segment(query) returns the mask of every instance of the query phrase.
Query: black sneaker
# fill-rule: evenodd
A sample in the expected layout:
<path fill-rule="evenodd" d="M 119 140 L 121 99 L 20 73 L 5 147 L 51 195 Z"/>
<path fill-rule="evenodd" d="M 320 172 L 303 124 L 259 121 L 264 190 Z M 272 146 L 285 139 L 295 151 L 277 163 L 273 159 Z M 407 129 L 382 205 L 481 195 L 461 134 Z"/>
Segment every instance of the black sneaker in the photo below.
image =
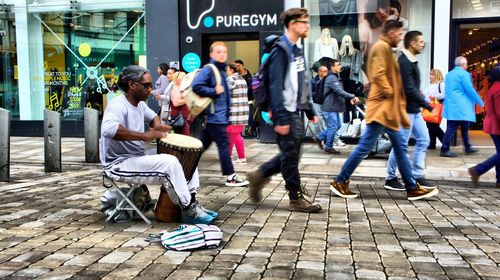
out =
<path fill-rule="evenodd" d="M 458 157 L 456 156 L 458 155 L 453 152 L 449 150 L 449 151 L 444 152 L 440 152 L 440 156 L 443 157 L 448 157 L 453 158 Z"/>
<path fill-rule="evenodd" d="M 324 144 L 323 146 L 322 139 L 321 141 L 318 137 L 317 139 L 317 136 L 312 136 L 313 141 L 318 145 L 319 149 L 323 150 L 324 148 Z"/>
<path fill-rule="evenodd" d="M 329 154 L 340 154 L 340 151 L 336 150 L 332 148 L 328 148 L 324 150 L 324 153 Z"/>
<path fill-rule="evenodd" d="M 467 154 L 473 154 L 479 152 L 479 149 L 473 148 L 474 147 L 470 147 L 469 149 L 464 152 Z"/>
<path fill-rule="evenodd" d="M 392 178 L 394 179 L 386 180 L 386 181 L 384 185 L 384 189 L 385 188 L 389 190 L 402 191 L 406 191 L 406 189 L 403 184 L 400 183 L 397 178 Z"/>
<path fill-rule="evenodd" d="M 420 186 L 421 187 L 425 189 L 433 189 L 437 188 L 436 184 L 434 184 L 428 181 L 425 177 L 421 177 L 421 178 L 416 179 L 416 181 Z"/>

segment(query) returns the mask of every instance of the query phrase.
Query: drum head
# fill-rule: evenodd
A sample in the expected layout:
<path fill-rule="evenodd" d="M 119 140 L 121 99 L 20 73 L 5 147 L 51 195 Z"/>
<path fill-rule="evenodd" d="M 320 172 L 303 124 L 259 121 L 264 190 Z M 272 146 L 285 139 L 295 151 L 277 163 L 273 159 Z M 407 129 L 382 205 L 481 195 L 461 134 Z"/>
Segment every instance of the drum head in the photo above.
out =
<path fill-rule="evenodd" d="M 187 148 L 201 149 L 203 146 L 202 142 L 196 138 L 180 134 L 167 134 L 167 136 L 160 139 L 163 142 L 170 145 L 178 147 Z"/>

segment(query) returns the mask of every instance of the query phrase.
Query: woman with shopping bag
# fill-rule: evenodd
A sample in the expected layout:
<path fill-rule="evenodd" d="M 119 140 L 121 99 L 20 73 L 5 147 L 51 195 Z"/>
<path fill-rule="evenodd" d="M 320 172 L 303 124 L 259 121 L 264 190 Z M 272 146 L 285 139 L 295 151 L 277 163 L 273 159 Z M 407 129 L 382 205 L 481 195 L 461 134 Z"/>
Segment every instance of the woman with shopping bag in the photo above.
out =
<path fill-rule="evenodd" d="M 429 132 L 430 142 L 428 149 L 436 149 L 436 138 L 443 142 L 444 132 L 440 127 L 440 125 L 442 118 L 442 106 L 445 96 L 445 86 L 444 79 L 442 73 L 439 69 L 432 69 L 429 74 L 430 82 L 429 86 L 423 92 L 426 98 L 426 100 L 430 102 L 433 108 L 437 107 L 441 107 L 441 109 L 431 112 L 425 110 L 421 113 L 425 121 Z"/>

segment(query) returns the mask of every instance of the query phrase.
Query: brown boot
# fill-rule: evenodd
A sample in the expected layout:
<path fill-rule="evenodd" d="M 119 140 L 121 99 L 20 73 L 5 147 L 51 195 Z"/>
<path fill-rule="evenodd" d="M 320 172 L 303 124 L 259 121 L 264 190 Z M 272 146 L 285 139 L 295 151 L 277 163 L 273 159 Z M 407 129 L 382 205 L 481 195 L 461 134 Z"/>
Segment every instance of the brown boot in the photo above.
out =
<path fill-rule="evenodd" d="M 407 199 L 412 201 L 426 198 L 429 198 L 438 194 L 439 192 L 439 190 L 437 188 L 433 189 L 428 189 L 422 188 L 417 182 L 416 188 L 410 191 L 407 191 Z"/>
<path fill-rule="evenodd" d="M 472 182 L 475 187 L 479 187 L 479 177 L 480 177 L 477 173 L 475 169 L 475 167 L 470 167 L 468 170 L 468 174 L 470 175 L 471 179 Z"/>
<path fill-rule="evenodd" d="M 262 189 L 265 184 L 270 181 L 270 178 L 265 178 L 261 171 L 257 169 L 258 170 L 247 172 L 246 174 L 247 180 L 248 180 L 250 184 L 249 189 L 249 195 L 252 200 L 252 201 L 256 203 L 261 201 L 262 199 Z"/>
<path fill-rule="evenodd" d="M 331 183 L 330 188 L 330 189 L 334 194 L 343 198 L 354 198 L 358 197 L 358 194 L 356 193 L 351 192 L 348 187 L 350 181 L 348 180 L 344 182 L 338 182 L 335 180 Z"/>
<path fill-rule="evenodd" d="M 309 213 L 317 213 L 321 211 L 322 207 L 318 204 L 314 204 L 305 198 L 305 197 L 301 196 L 300 198 L 294 200 L 290 199 L 288 209 L 291 211 L 295 211 Z"/>

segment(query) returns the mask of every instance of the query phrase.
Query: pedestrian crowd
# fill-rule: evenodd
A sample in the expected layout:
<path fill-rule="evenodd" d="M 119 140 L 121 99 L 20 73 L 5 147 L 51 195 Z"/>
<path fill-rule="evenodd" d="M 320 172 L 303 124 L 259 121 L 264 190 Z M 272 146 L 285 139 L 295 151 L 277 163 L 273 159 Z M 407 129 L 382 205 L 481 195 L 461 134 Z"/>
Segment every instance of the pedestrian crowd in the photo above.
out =
<path fill-rule="evenodd" d="M 491 86 L 485 105 L 473 85 L 466 58 L 461 56 L 455 58 L 455 68 L 444 77 L 439 69 L 431 69 L 429 75 L 430 84 L 425 90 L 420 89 L 421 80 L 417 58 L 425 48 L 425 38 L 419 30 L 405 32 L 402 21 L 387 20 L 378 41 L 374 42 L 366 59 L 366 98 L 344 88 L 341 61 L 332 59 L 317 68 L 317 75 L 312 78 L 300 42 L 308 37 L 310 26 L 308 10 L 301 8 L 291 8 L 280 14 L 280 20 L 286 30 L 284 35 L 266 41 L 269 54 L 260 70 L 265 76 L 259 89 L 252 85 L 255 79 L 240 59 L 227 63 L 228 49 L 224 42 L 218 41 L 211 44 L 209 52 L 210 62 L 193 76 L 161 63 L 156 70 L 159 77 L 153 85 L 151 72 L 139 66 L 127 66 L 119 76 L 118 84 L 125 94 L 115 98 L 106 108 L 102 123 L 101 160 L 105 173 L 114 180 L 138 184 L 161 184 L 172 202 L 181 208 L 183 222 L 209 224 L 218 216 L 217 212 L 203 207 L 195 196 L 200 185 L 197 169 L 188 176 L 183 169 L 184 162 L 169 154 L 146 155 L 144 142 L 161 141 L 172 133 L 196 137 L 201 141 L 202 149 L 198 157 L 215 141 L 222 173 L 229 187 L 248 187 L 250 198 L 255 202 L 262 201 L 262 190 L 273 174 L 282 173 L 289 199 L 288 210 L 312 213 L 321 212 L 322 206 L 314 202 L 302 185 L 299 169 L 302 142 L 304 135 L 304 115 L 320 129 L 311 136 L 320 149 L 327 154 L 339 154 L 338 146 L 346 145 L 338 138 L 345 114 L 351 113 L 353 108 L 362 112 L 364 129 L 356 146 L 329 187 L 333 195 L 348 199 L 359 196 L 349 189 L 351 175 L 373 148 L 382 135 L 386 135 L 392 146 L 387 165 L 385 189 L 405 192 L 409 200 L 427 199 L 440 193 L 438 188 L 425 178 L 425 161 L 427 149 L 437 149 L 437 138 L 442 143 L 440 157 L 457 157 L 457 152 L 450 149 L 459 126 L 465 154 L 478 153 L 469 141 L 469 125 L 476 122 L 475 105 L 487 107 L 483 130 L 491 136 L 496 148 L 496 154 L 468 170 L 474 184 L 479 185 L 479 177 L 493 167 L 496 167 L 496 187 L 500 186 L 500 66 L 495 66 L 489 75 Z M 257 136 L 261 111 L 268 116 L 276 134 L 277 155 L 254 170 L 247 172 L 246 179 L 235 172 L 234 164 L 247 164 L 243 135 Z M 191 113 L 186 84 L 200 99 L 209 98 L 211 104 L 200 114 L 195 116 Z M 159 110 L 155 113 L 145 103 L 151 94 L 158 103 Z M 407 145 L 413 134 L 415 145 L 411 157 Z M 440 127 L 441 117 L 447 120 L 445 132 Z M 233 146 L 237 156 L 233 160 Z M 403 182 L 398 181 L 398 170 Z M 192 133 L 197 125 L 200 131 Z"/>

